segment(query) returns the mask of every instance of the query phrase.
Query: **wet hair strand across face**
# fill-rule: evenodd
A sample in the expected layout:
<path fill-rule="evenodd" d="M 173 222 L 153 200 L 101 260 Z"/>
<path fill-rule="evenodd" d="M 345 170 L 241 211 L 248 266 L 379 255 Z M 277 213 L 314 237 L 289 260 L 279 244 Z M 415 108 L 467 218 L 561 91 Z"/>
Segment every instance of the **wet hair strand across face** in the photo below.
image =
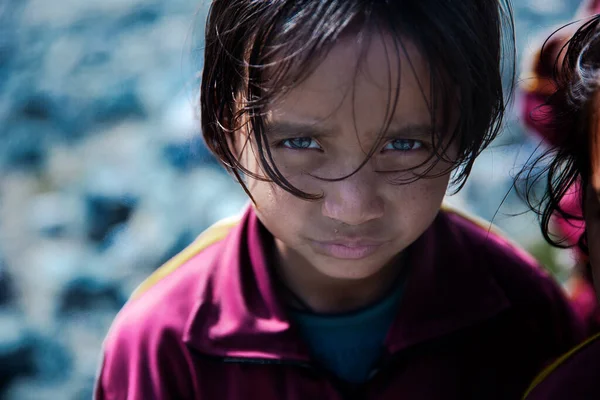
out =
<path fill-rule="evenodd" d="M 416 46 L 430 66 L 431 92 L 423 95 L 429 98 L 435 146 L 430 159 L 451 161 L 451 169 L 456 171 L 453 182 L 460 190 L 470 172 L 475 158 L 499 133 L 508 99 L 503 84 L 503 55 L 512 61 L 508 94 L 512 92 L 514 77 L 514 32 L 510 2 L 501 0 L 458 1 L 438 0 L 322 0 L 213 0 L 206 23 L 204 62 L 200 100 L 203 135 L 207 146 L 244 187 L 244 175 L 271 181 L 296 196 L 307 199 L 319 199 L 319 194 L 305 193 L 293 186 L 278 168 L 268 145 L 266 117 L 268 106 L 304 80 L 343 36 L 352 34 L 368 47 L 371 35 L 386 33 L 392 35 L 397 45 L 389 51 L 389 58 L 406 54 L 405 43 L 409 41 Z M 230 144 L 242 139 L 242 129 L 252 139 L 264 176 L 257 176 L 243 167 Z M 389 93 L 389 109 L 381 130 L 382 136 L 392 119 L 398 97 L 399 87 Z M 445 159 L 450 143 L 458 148 L 457 157 L 452 160 Z M 430 166 L 417 178 L 429 178 Z M 366 153 L 364 165 L 375 150 Z"/>

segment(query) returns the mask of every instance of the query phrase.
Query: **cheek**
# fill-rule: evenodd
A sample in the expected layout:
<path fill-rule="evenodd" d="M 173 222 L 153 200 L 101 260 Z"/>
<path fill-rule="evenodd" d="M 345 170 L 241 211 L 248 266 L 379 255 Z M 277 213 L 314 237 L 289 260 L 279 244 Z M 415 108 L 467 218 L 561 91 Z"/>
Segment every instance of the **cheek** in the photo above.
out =
<path fill-rule="evenodd" d="M 319 202 L 306 201 L 291 194 L 281 188 L 274 183 L 250 179 L 248 183 L 248 187 L 255 201 L 255 208 L 261 220 L 271 231 L 275 230 L 279 231 L 288 227 L 292 229 L 297 229 L 303 221 L 309 220 L 310 216 L 314 214 L 314 207 L 318 207 Z"/>
<path fill-rule="evenodd" d="M 291 194 L 272 182 L 256 179 L 249 176 L 246 179 L 246 185 L 255 202 L 254 206 L 259 217 L 263 223 L 276 237 L 287 237 L 286 232 L 291 231 L 298 231 L 303 224 L 312 219 L 314 215 L 318 215 L 319 207 L 319 202 L 306 201 Z M 310 194 L 322 194 L 322 189 L 313 179 L 304 174 L 290 172 L 289 166 L 278 164 L 279 170 L 293 187 Z M 265 175 L 253 151 L 248 146 L 242 154 L 240 159 L 244 167 L 261 178 Z"/>
<path fill-rule="evenodd" d="M 322 161 L 317 157 L 303 157 L 291 152 L 285 152 L 273 149 L 272 154 L 276 169 L 292 186 L 304 192 L 311 194 L 319 194 L 321 189 L 309 175 L 315 172 Z M 259 160 L 259 153 L 254 144 L 245 147 L 241 152 L 240 161 L 245 168 L 259 177 L 266 179 L 267 176 Z M 248 187 L 253 195 L 261 196 L 267 193 L 274 198 L 280 198 L 290 194 L 275 185 L 270 185 L 264 186 L 265 182 L 258 179 L 247 177 L 247 183 Z"/>
<path fill-rule="evenodd" d="M 444 172 L 444 167 L 440 166 L 433 169 L 425 176 L 420 175 L 416 172 L 405 173 L 400 176 L 399 181 L 405 181 L 410 180 L 411 183 L 399 186 L 405 194 L 402 196 L 412 198 L 418 201 L 422 201 L 426 203 L 440 199 L 444 196 L 447 189 L 450 177 L 450 172 L 440 176 L 432 177 Z"/>
<path fill-rule="evenodd" d="M 297 178 L 309 174 L 318 174 L 317 171 L 324 169 L 328 169 L 328 159 L 316 151 L 310 150 L 299 151 L 282 149 L 273 149 L 272 151 L 274 163 L 282 173 L 289 179 Z"/>
<path fill-rule="evenodd" d="M 423 178 L 409 184 L 394 186 L 390 188 L 392 194 L 387 202 L 395 215 L 402 216 L 403 219 L 420 225 L 420 222 L 426 223 L 431 222 L 439 210 L 447 189 L 449 180 L 449 175 L 445 175 L 440 177 L 431 179 Z"/>

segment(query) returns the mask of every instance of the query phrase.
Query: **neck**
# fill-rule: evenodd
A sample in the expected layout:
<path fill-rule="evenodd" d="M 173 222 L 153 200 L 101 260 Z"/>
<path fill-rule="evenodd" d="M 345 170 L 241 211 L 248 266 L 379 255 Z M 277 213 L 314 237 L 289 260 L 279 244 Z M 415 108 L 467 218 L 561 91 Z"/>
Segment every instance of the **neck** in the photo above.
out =
<path fill-rule="evenodd" d="M 316 269 L 305 259 L 276 239 L 275 263 L 274 267 L 282 283 L 311 310 L 317 313 L 339 313 L 350 312 L 373 304 L 384 296 L 396 282 L 396 279 L 403 267 L 399 256 L 394 258 L 375 274 L 367 278 L 361 279 L 338 279 L 327 276 L 321 273 Z"/>

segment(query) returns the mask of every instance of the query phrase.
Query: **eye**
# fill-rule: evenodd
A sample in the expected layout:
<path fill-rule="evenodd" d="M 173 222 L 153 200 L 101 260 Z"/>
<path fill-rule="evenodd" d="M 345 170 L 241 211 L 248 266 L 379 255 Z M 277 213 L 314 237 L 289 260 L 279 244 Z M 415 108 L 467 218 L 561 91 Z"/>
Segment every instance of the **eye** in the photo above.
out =
<path fill-rule="evenodd" d="M 383 149 L 385 151 L 401 151 L 405 152 L 417 150 L 423 147 L 423 142 L 418 140 L 408 139 L 396 139 L 389 142 Z"/>
<path fill-rule="evenodd" d="M 297 138 L 286 139 L 281 142 L 281 146 L 286 148 L 293 149 L 319 149 L 321 148 L 317 142 L 313 139 L 309 137 L 299 137 Z"/>

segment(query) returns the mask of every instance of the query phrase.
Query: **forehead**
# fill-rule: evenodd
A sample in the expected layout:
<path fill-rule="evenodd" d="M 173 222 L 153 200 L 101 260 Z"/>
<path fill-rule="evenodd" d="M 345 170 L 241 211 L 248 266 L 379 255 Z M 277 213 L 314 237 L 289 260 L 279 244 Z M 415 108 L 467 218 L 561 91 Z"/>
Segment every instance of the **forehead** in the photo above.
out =
<path fill-rule="evenodd" d="M 405 38 L 395 38 L 389 34 L 367 33 L 345 35 L 337 42 L 306 78 L 271 104 L 269 109 L 272 120 L 311 120 L 318 123 L 338 124 L 349 119 L 367 129 L 373 129 L 375 124 L 380 125 L 391 113 L 394 121 L 405 121 L 412 124 L 430 123 L 431 85 L 429 65 L 413 43 Z"/>

